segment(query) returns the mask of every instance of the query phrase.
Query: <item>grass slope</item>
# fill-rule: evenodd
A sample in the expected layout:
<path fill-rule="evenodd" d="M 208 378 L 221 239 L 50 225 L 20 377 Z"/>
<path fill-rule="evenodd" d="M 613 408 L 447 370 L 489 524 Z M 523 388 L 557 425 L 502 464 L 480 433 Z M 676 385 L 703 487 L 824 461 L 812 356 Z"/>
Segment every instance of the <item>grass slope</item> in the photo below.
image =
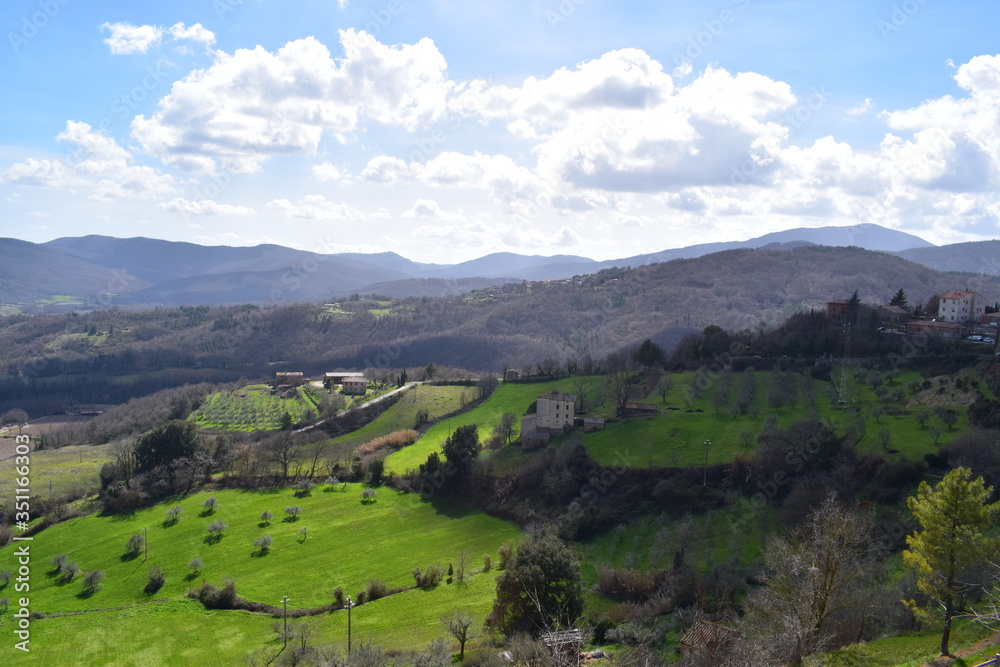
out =
<path fill-rule="evenodd" d="M 813 414 L 836 425 L 841 434 L 858 419 L 864 424 L 865 434 L 857 449 L 861 453 L 869 452 L 887 455 L 887 449 L 894 449 L 896 457 L 916 459 L 950 442 L 961 429 L 968 426 L 964 403 L 972 393 L 948 391 L 937 395 L 937 389 L 954 380 L 950 377 L 937 379 L 932 390 L 914 393 L 908 387 L 911 382 L 923 380 L 917 371 L 907 371 L 885 385 L 890 391 L 903 390 L 906 394 L 901 404 L 890 405 L 900 413 L 895 415 L 877 415 L 879 402 L 872 388 L 857 381 L 848 373 L 847 386 L 840 389 L 850 400 L 840 405 L 831 391 L 831 383 L 799 376 L 797 398 L 793 403 L 774 408 L 769 405 L 768 397 L 772 371 L 756 371 L 757 388 L 753 403 L 759 414 L 733 414 L 732 410 L 744 373 L 734 373 L 724 400 L 717 402 L 715 396 L 721 377 L 710 377 L 706 387 L 696 398 L 688 399 L 689 388 L 697 380 L 694 372 L 672 374 L 674 386 L 664 399 L 654 392 L 642 401 L 655 406 L 661 411 L 655 416 L 635 416 L 608 422 L 604 430 L 582 435 L 589 454 L 601 464 L 631 467 L 704 465 L 706 458 L 705 440 L 709 440 L 708 463 L 715 464 L 730 462 L 735 454 L 752 456 L 767 415 L 774 415 L 778 427 L 784 428 Z M 934 413 L 937 407 L 951 407 L 959 413 L 959 421 L 949 429 Z M 891 435 L 887 448 L 882 447 L 878 434 L 885 428 Z M 932 415 L 922 427 L 917 420 L 919 414 L 928 412 Z M 838 386 L 842 384 L 838 370 L 835 374 Z M 749 446 L 743 438 L 744 431 L 749 435 Z M 935 443 L 935 429 L 942 432 Z M 557 446 L 562 440 L 556 437 L 552 442 Z"/>
<path fill-rule="evenodd" d="M 423 645 L 441 634 L 440 617 L 455 608 L 464 608 L 483 618 L 492 602 L 496 572 L 480 573 L 484 553 L 495 554 L 500 544 L 521 534 L 518 527 L 450 502 L 422 502 L 418 496 L 382 489 L 376 503 L 361 505 L 361 485 L 338 485 L 334 491 L 315 490 L 310 497 L 295 498 L 289 489 L 276 492 L 221 491 L 198 494 L 122 517 L 88 516 L 51 527 L 32 541 L 31 609 L 55 617 L 37 621 L 39 644 L 51 644 L 52 656 L 68 655 L 80 647 L 77 637 L 88 636 L 82 647 L 94 664 L 209 664 L 217 648 L 238 659 L 267 639 L 270 618 L 236 611 L 206 612 L 200 604 L 186 601 L 184 595 L 205 580 L 220 585 L 227 576 L 235 579 L 240 597 L 275 605 L 285 594 L 292 600 L 290 609 L 328 604 L 335 586 L 354 596 L 372 579 L 382 579 L 390 588 L 412 586 L 411 569 L 438 563 L 446 568 L 464 549 L 469 555 L 468 572 L 474 573 L 465 585 L 443 583 L 430 591 L 409 591 L 367 604 L 354 611 L 355 633 L 368 633 L 388 648 L 408 648 Z M 72 582 L 64 582 L 50 563 L 61 552 L 80 565 L 82 573 Z M 131 534 L 142 533 L 147 526 L 148 556 L 125 557 L 125 544 Z M 338 613 L 317 616 L 322 636 L 335 637 L 347 620 Z M 149 566 L 159 565 L 167 577 L 164 587 L 152 595 L 144 592 Z M 83 595 L 82 577 L 89 570 L 102 570 L 107 578 L 94 595 Z M 229 526 L 217 544 L 206 541 L 206 526 L 214 520 L 224 520 Z M 185 508 L 179 523 L 166 525 L 165 510 L 176 504 Z M 0 569 L 14 568 L 13 545 L 0 549 Z M 274 541 L 268 554 L 259 555 L 252 541 L 266 534 Z M 220 504 L 212 516 L 201 516 L 202 502 L 212 494 Z M 285 506 L 302 506 L 302 516 L 295 522 L 283 521 Z M 145 660 L 139 654 L 148 645 L 170 659 Z M 203 559 L 204 567 L 195 577 L 186 565 L 195 557 Z M 269 526 L 262 526 L 259 517 L 265 509 L 275 515 Z M 191 640 L 184 639 L 184 627 L 198 628 Z M 1 615 L 0 632 L 12 621 L 8 615 Z"/>
<path fill-rule="evenodd" d="M 50 480 L 52 495 L 57 497 L 81 489 L 88 489 L 96 493 L 100 488 L 99 470 L 101 466 L 111 460 L 110 450 L 113 445 L 101 445 L 97 446 L 68 446 L 57 449 L 35 451 L 30 454 L 31 467 L 32 495 L 38 495 L 44 498 L 50 498 Z M 10 458 L 0 461 L 0 480 L 14 480 L 15 458 Z M 12 500 L 13 490 L 11 485 L 0 483 L 0 501 Z"/>
<path fill-rule="evenodd" d="M 304 420 L 308 411 L 315 413 L 315 403 L 309 399 L 301 388 L 295 389 L 293 396 L 285 398 L 272 394 L 271 386 L 264 384 L 245 386 L 231 391 L 215 393 L 209 396 L 203 405 L 189 415 L 189 419 L 202 427 L 214 429 L 238 431 L 272 430 L 280 428 L 283 415 L 287 412 L 295 423 Z"/>
<path fill-rule="evenodd" d="M 463 425 L 477 424 L 481 442 L 487 440 L 494 426 L 499 423 L 501 416 L 507 412 L 513 413 L 519 421 L 539 395 L 555 391 L 573 393 L 575 385 L 582 381 L 586 383 L 592 395 L 606 381 L 602 376 L 582 378 L 569 378 L 546 383 L 501 384 L 488 399 L 469 411 L 440 422 L 429 429 L 418 442 L 391 455 L 386 460 L 386 470 L 402 473 L 409 469 L 417 469 L 430 453 L 441 450 L 442 444 L 455 429 Z"/>
<path fill-rule="evenodd" d="M 428 411 L 428 419 L 435 420 L 462 408 L 462 394 L 470 395 L 476 391 L 473 387 L 418 385 L 403 393 L 402 397 L 391 407 L 373 421 L 359 429 L 331 440 L 331 445 L 353 448 L 394 431 L 415 428 L 418 411 L 422 409 Z"/>

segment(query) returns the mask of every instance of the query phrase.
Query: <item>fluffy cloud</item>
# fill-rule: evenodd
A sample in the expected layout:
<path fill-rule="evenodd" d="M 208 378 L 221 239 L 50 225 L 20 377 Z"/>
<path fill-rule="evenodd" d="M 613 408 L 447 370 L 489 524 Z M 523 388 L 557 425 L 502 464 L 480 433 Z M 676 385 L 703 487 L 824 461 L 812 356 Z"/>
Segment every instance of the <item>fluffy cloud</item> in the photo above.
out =
<path fill-rule="evenodd" d="M 343 202 L 332 202 L 322 195 L 308 195 L 294 204 L 287 199 L 276 199 L 269 202 L 266 207 L 282 211 L 291 217 L 314 220 L 347 222 L 360 221 L 366 219 L 366 213 L 359 208 Z"/>
<path fill-rule="evenodd" d="M 106 22 L 100 26 L 101 30 L 109 31 L 111 35 L 103 41 L 109 45 L 112 54 L 119 55 L 125 55 L 137 53 L 145 54 L 151 46 L 158 44 L 164 35 L 164 30 L 160 27 L 149 25 L 136 26 L 126 22 L 110 23 Z"/>
<path fill-rule="evenodd" d="M 349 182 L 350 178 L 345 172 L 336 166 L 327 162 L 312 166 L 311 170 L 313 177 L 322 182 Z"/>
<path fill-rule="evenodd" d="M 112 138 L 101 132 L 95 132 L 86 122 L 68 121 L 65 130 L 55 138 L 75 146 L 74 153 L 66 160 L 29 159 L 0 171 L 0 179 L 6 182 L 54 188 L 81 188 L 89 191 L 91 199 L 104 200 L 124 198 L 158 198 L 174 191 L 173 178 L 150 167 L 134 164 L 133 157 Z"/>
<path fill-rule="evenodd" d="M 251 207 L 239 205 L 220 204 L 210 199 L 205 199 L 193 201 L 178 197 L 168 202 L 159 203 L 159 208 L 166 211 L 180 213 L 185 216 L 196 215 L 232 215 L 245 216 L 256 215 L 256 211 Z"/>
<path fill-rule="evenodd" d="M 147 53 L 150 48 L 159 44 L 165 36 L 169 36 L 173 41 L 193 41 L 201 43 L 207 48 L 212 46 L 216 40 L 215 34 L 198 23 L 192 25 L 188 27 L 182 21 L 166 29 L 152 25 L 143 25 L 137 26 L 127 22 L 107 23 L 100 25 L 101 31 L 107 31 L 111 34 L 103 41 L 109 45 L 111 53 L 116 55 L 143 54 Z"/>
<path fill-rule="evenodd" d="M 390 185 L 394 185 L 410 175 L 410 168 L 402 159 L 392 156 L 380 155 L 371 159 L 361 173 L 362 177 L 369 181 Z"/>
<path fill-rule="evenodd" d="M 193 72 L 175 84 L 151 117 L 137 116 L 132 123 L 132 135 L 148 152 L 188 170 L 212 170 L 220 163 L 223 168 L 238 172 L 256 171 L 270 156 L 294 154 L 313 155 L 326 131 L 340 142 L 349 142 L 363 118 L 410 130 L 434 122 L 445 113 L 446 96 L 453 84 L 445 77 L 446 62 L 429 38 L 415 44 L 396 47 L 381 44 L 365 32 L 351 29 L 339 33 L 345 57 L 334 61 L 325 45 L 310 37 L 290 42 L 274 53 L 260 47 L 228 54 L 218 51 L 213 66 Z"/>

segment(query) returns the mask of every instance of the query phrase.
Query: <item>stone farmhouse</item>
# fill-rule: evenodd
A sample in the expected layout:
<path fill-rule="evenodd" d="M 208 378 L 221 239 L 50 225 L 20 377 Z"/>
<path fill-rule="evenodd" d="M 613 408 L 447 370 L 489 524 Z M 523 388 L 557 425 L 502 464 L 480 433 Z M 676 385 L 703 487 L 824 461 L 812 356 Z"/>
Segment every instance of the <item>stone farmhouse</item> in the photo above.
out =
<path fill-rule="evenodd" d="M 368 380 L 362 374 L 360 377 L 354 376 L 345 378 L 342 383 L 342 393 L 356 395 L 364 395 L 367 391 Z"/>
<path fill-rule="evenodd" d="M 521 430 L 521 442 L 522 450 L 528 451 L 545 445 L 551 436 L 565 433 L 573 428 L 575 421 L 575 412 L 576 396 L 571 394 L 555 393 L 538 395 L 536 403 L 536 412 L 522 417 Z"/>

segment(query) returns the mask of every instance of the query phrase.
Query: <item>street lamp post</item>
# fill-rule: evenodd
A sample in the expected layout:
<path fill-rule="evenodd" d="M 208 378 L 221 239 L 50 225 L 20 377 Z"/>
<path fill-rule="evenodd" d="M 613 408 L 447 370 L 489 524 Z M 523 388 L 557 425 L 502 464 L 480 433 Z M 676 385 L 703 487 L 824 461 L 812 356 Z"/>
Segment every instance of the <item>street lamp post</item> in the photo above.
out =
<path fill-rule="evenodd" d="M 703 486 L 707 486 L 707 474 L 708 460 L 709 448 L 711 444 L 710 440 L 706 439 L 704 443 L 706 451 L 705 458 L 705 464 L 704 473 Z"/>
<path fill-rule="evenodd" d="M 352 646 L 351 643 L 351 609 L 355 604 L 352 599 L 351 596 L 347 596 L 347 603 L 344 605 L 348 612 L 348 654 L 350 655 Z"/>
<path fill-rule="evenodd" d="M 287 647 L 288 632 L 287 631 L 287 603 L 289 599 L 286 594 L 280 601 L 283 603 L 284 629 L 283 635 L 284 643 L 284 647 Z"/>

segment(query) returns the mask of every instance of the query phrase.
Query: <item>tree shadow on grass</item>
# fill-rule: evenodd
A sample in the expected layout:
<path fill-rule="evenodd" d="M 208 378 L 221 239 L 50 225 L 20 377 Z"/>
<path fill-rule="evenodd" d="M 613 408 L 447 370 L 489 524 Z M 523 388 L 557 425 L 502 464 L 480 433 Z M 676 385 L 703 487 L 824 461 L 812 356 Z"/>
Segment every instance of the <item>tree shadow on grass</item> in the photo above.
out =
<path fill-rule="evenodd" d="M 223 534 L 209 534 L 203 539 L 204 543 L 211 545 L 215 544 L 221 541 Z"/>
<path fill-rule="evenodd" d="M 135 560 L 141 553 L 137 551 L 130 551 L 125 553 L 120 556 L 120 562 L 129 562 Z"/>

